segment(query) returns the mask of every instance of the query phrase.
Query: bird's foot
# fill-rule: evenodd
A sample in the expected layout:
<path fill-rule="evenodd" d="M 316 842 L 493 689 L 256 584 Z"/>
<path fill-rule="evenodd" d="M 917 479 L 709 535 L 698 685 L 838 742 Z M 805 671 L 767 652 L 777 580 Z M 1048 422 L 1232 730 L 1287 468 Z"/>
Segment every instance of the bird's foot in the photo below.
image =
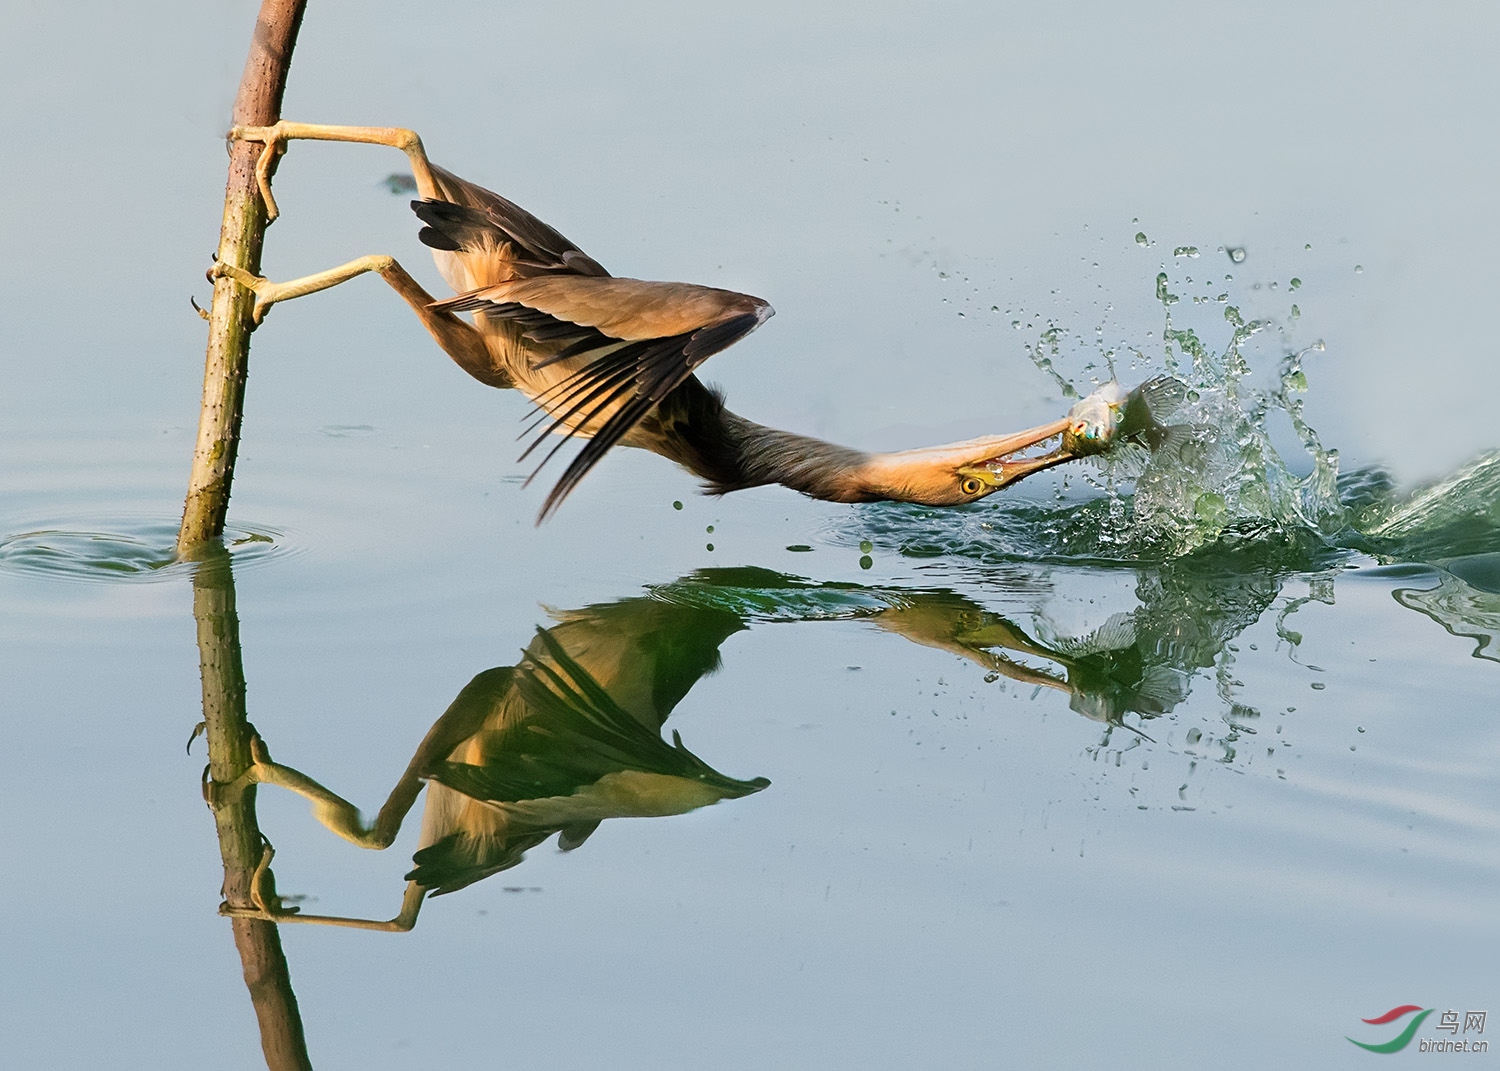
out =
<path fill-rule="evenodd" d="M 255 730 L 251 728 L 248 743 L 250 754 L 250 764 L 234 780 L 221 782 L 212 778 L 209 768 L 205 767 L 202 786 L 205 802 L 215 808 L 234 803 L 252 785 L 274 780 L 276 769 L 263 740 Z"/>
<path fill-rule="evenodd" d="M 428 190 L 432 189 L 431 169 L 419 136 L 413 131 L 401 128 L 357 127 L 302 123 L 282 120 L 271 126 L 234 126 L 229 131 L 229 139 L 263 143 L 265 147 L 257 161 L 256 170 L 257 183 L 266 209 L 268 223 L 277 219 L 279 212 L 270 185 L 270 174 L 278 156 L 285 152 L 288 141 L 296 139 L 334 141 L 384 145 L 402 150 L 412 162 L 419 185 L 425 180 Z M 434 196 L 429 191 L 423 196 Z"/>
<path fill-rule="evenodd" d="M 285 128 L 286 124 L 279 122 L 272 126 L 233 126 L 228 135 L 230 139 L 264 143 L 264 148 L 256 164 L 257 183 L 265 208 L 268 225 L 279 216 L 279 210 L 271 190 L 270 173 L 278 156 L 285 152 L 289 134 Z"/>
<path fill-rule="evenodd" d="M 256 297 L 252 318 L 255 325 L 261 323 L 270 307 L 275 303 L 327 289 L 366 272 L 387 273 L 395 264 L 394 259 L 387 255 L 369 255 L 325 271 L 285 282 L 275 282 L 217 259 L 209 274 L 209 279 L 229 278 L 253 291 Z"/>
<path fill-rule="evenodd" d="M 240 918 L 251 918 L 274 922 L 299 914 L 300 910 L 297 906 L 285 904 L 277 891 L 271 865 L 276 852 L 269 841 L 262 835 L 262 854 L 249 881 L 248 893 L 250 905 L 235 905 L 225 901 L 219 906 L 219 912 L 222 916 Z"/>
<path fill-rule="evenodd" d="M 272 304 L 291 295 L 284 293 L 285 287 L 246 270 L 217 259 L 207 274 L 210 283 L 221 278 L 228 278 L 253 291 L 256 296 L 252 316 L 252 323 L 260 325 Z"/>

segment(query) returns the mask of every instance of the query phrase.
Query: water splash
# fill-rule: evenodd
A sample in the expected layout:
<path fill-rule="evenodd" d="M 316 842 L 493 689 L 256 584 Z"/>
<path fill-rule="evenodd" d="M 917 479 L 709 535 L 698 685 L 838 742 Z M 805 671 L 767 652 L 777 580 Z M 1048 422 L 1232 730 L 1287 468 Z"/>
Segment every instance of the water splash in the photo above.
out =
<path fill-rule="evenodd" d="M 1388 482 L 1384 495 L 1378 489 L 1359 503 L 1352 524 L 1364 538 L 1363 548 L 1386 561 L 1421 561 L 1442 565 L 1446 559 L 1500 552 L 1500 451 L 1493 451 L 1480 456 L 1452 474 L 1402 497 L 1391 493 Z"/>
<path fill-rule="evenodd" d="M 835 524 L 834 540 L 878 544 L 910 558 L 945 558 L 992 563 L 1019 561 L 1111 565 L 1160 564 L 1186 558 L 1205 560 L 1210 571 L 1316 572 L 1360 560 L 1440 562 L 1447 558 L 1500 551 L 1500 451 L 1484 456 L 1437 484 L 1403 496 L 1386 472 L 1372 468 L 1341 475 L 1339 451 L 1326 447 L 1303 413 L 1311 362 L 1324 344 L 1294 345 L 1289 341 L 1301 311 L 1293 304 L 1282 317 L 1247 318 L 1219 287 L 1233 282 L 1173 276 L 1168 269 L 1154 275 L 1154 292 L 1163 316 L 1161 333 L 1146 332 L 1147 345 L 1104 346 L 1102 327 L 1087 337 L 1037 315 L 1025 320 L 1043 325 L 1026 349 L 1036 368 L 1051 379 L 1064 399 L 1079 398 L 1113 377 L 1130 386 L 1159 374 L 1172 375 L 1184 384 L 1183 400 L 1160 417 L 1167 430 L 1151 450 L 1136 444 L 1061 470 L 1063 483 L 1049 502 L 1036 494 L 1040 481 L 955 512 L 900 504 L 874 504 Z"/>
<path fill-rule="evenodd" d="M 1283 350 L 1270 385 L 1257 385 L 1252 365 L 1269 363 L 1259 357 L 1259 336 L 1278 325 L 1267 319 L 1246 319 L 1225 294 L 1195 294 L 1187 308 L 1222 305 L 1220 336 L 1213 339 L 1214 322 L 1179 323 L 1177 309 L 1192 286 L 1192 278 L 1176 280 L 1163 270 L 1155 276 L 1155 296 L 1163 311 L 1164 325 L 1154 353 L 1131 346 L 1102 351 L 1097 358 L 1069 350 L 1070 333 L 1052 323 L 1026 349 L 1037 368 L 1052 379 L 1065 399 L 1085 395 L 1102 379 L 1116 376 L 1121 351 L 1130 354 L 1129 383 L 1165 372 L 1185 384 L 1185 399 L 1164 418 L 1170 430 L 1151 452 L 1141 448 L 1118 451 L 1099 461 L 1104 471 L 1093 481 L 1107 496 L 1103 509 L 1075 509 L 1075 523 L 1067 526 L 1063 551 L 1116 560 L 1162 560 L 1193 552 L 1249 531 L 1308 534 L 1318 540 L 1333 540 L 1348 524 L 1338 487 L 1338 451 L 1325 448 L 1303 414 L 1303 397 L 1309 386 L 1304 364 L 1322 345 Z M 1082 366 L 1075 380 L 1061 367 L 1075 356 Z M 1292 436 L 1272 433 L 1278 426 L 1291 428 Z"/>

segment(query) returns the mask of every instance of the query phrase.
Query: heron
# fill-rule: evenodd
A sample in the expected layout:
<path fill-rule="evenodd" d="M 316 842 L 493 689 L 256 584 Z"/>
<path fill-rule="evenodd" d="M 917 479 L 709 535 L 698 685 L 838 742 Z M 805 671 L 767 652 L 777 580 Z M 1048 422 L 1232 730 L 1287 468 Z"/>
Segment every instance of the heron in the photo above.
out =
<path fill-rule="evenodd" d="M 389 255 L 366 256 L 314 275 L 277 283 L 219 260 L 209 277 L 227 277 L 255 291 L 253 319 L 257 325 L 275 303 L 326 289 L 368 272 L 379 273 L 410 306 L 442 349 L 473 378 L 493 387 L 519 389 L 534 405 L 524 461 L 555 433 L 558 439 L 526 482 L 572 437 L 587 440 L 549 492 L 537 517 L 541 524 L 613 446 L 620 443 L 665 456 L 699 478 L 710 495 L 777 483 L 816 499 L 848 503 L 888 500 L 946 507 L 974 502 L 1043 470 L 1081 456 L 1082 427 L 1066 418 L 1023 431 L 897 452 L 866 452 L 756 423 L 727 409 L 723 394 L 699 381 L 698 366 L 763 324 L 774 311 L 762 298 L 703 285 L 615 277 L 561 233 L 507 199 L 431 163 L 417 133 L 407 129 L 280 122 L 268 127 L 234 127 L 229 137 L 265 144 L 256 171 L 269 222 L 279 213 L 269 181 L 276 159 L 296 139 L 367 143 L 397 148 L 408 156 L 419 196 L 411 205 L 423 225 L 418 235 L 457 297 L 434 299 Z M 1060 436 L 1060 445 L 1047 452 L 1026 452 Z"/>

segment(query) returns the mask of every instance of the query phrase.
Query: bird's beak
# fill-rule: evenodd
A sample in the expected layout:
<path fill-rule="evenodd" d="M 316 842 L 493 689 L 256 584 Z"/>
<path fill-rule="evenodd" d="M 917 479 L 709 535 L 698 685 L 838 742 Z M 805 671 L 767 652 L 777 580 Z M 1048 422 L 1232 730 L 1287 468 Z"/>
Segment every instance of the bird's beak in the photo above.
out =
<path fill-rule="evenodd" d="M 1006 436 L 987 440 L 976 440 L 971 444 L 982 459 L 957 467 L 958 475 L 978 479 L 993 490 L 999 490 L 1035 473 L 1074 459 L 1077 455 L 1061 446 L 1049 452 L 1029 457 L 1014 457 L 1019 453 L 1061 435 L 1070 423 L 1066 418 L 1049 424 Z"/>

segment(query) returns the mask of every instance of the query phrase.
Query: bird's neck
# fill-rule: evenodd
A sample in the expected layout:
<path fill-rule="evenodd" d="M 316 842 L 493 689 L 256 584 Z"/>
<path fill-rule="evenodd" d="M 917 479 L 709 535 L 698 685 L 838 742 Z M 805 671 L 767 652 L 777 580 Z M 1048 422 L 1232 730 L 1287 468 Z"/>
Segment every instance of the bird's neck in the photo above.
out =
<path fill-rule="evenodd" d="M 900 501 L 952 506 L 965 500 L 956 475 L 964 466 L 982 464 L 1014 453 L 1063 432 L 1065 420 L 1008 436 L 989 437 L 890 453 L 870 453 L 762 425 L 726 410 L 719 395 L 690 378 L 626 440 L 674 460 L 705 481 L 707 493 L 716 494 L 768 484 L 780 484 L 817 499 L 842 502 Z M 1069 459 L 1067 452 L 1055 451 L 1048 455 L 1013 462 L 1017 469 L 1006 476 L 1008 484 Z"/>
<path fill-rule="evenodd" d="M 885 496 L 869 485 L 870 454 L 811 437 L 764 426 L 725 409 L 720 395 L 690 378 L 640 428 L 644 435 L 626 440 L 672 459 L 706 482 L 706 492 L 715 494 L 778 483 L 814 498 L 845 502 L 873 501 Z"/>
<path fill-rule="evenodd" d="M 734 430 L 738 439 L 736 483 L 725 490 L 769 484 L 779 484 L 820 500 L 843 502 L 875 501 L 890 496 L 871 482 L 872 454 L 812 437 L 767 427 L 726 411 L 726 424 Z"/>

